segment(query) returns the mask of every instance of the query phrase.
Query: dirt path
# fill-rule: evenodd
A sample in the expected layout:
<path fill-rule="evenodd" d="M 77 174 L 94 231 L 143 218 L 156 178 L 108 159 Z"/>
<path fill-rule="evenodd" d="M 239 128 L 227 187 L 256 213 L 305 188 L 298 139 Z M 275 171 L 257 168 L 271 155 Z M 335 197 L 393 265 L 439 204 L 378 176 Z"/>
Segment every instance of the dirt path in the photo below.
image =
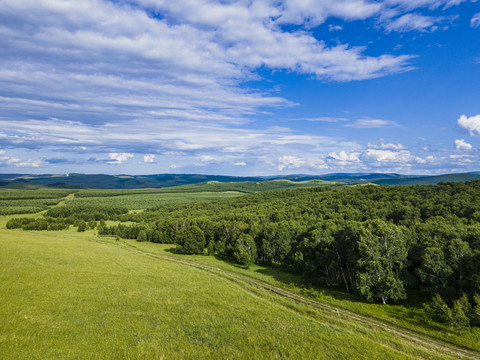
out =
<path fill-rule="evenodd" d="M 203 264 L 194 261 L 178 258 L 173 256 L 158 254 L 123 245 L 100 240 L 92 240 L 94 241 L 122 248 L 129 251 L 148 256 L 165 259 L 207 271 L 221 276 L 234 281 L 240 282 L 249 286 L 267 291 L 275 295 L 292 300 L 299 303 L 309 305 L 316 309 L 342 316 L 356 321 L 366 327 L 374 327 L 401 337 L 409 343 L 423 349 L 456 359 L 480 359 L 480 353 L 476 351 L 459 347 L 455 345 L 413 331 L 362 315 L 337 307 L 307 298 L 284 289 L 267 283 L 263 281 L 244 275 Z"/>

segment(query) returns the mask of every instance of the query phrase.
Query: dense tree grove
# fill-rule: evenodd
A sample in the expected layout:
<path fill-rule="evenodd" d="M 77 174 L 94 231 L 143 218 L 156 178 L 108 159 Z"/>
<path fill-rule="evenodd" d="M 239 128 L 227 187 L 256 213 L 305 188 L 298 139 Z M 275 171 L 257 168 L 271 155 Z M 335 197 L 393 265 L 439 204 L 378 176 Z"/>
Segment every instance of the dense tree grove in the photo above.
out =
<path fill-rule="evenodd" d="M 439 319 L 439 313 L 448 312 L 443 318 L 448 321 L 454 318 L 458 327 L 465 325 L 462 311 L 471 326 L 478 323 L 480 309 L 476 302 L 480 293 L 480 180 L 464 183 L 443 183 L 433 186 L 358 186 L 341 189 L 313 188 L 253 194 L 215 202 L 165 206 L 132 215 L 122 210 L 94 209 L 70 211 L 67 206 L 54 208 L 46 214 L 51 217 L 68 219 L 73 216 L 87 221 L 113 218 L 134 223 L 108 226 L 101 222 L 97 227 L 99 234 L 162 243 L 176 243 L 178 251 L 188 253 L 208 253 L 232 259 L 245 266 L 254 262 L 281 265 L 302 274 L 311 281 L 322 282 L 328 285 L 341 285 L 348 291 L 355 291 L 369 301 L 387 302 L 406 299 L 408 289 L 424 290 L 434 297 L 426 312 L 433 319 Z M 445 302 L 445 306 L 439 303 L 439 299 Z"/>
<path fill-rule="evenodd" d="M 58 219 L 47 217 L 35 219 L 31 218 L 14 218 L 9 220 L 6 225 L 6 228 L 9 229 L 23 228 L 25 230 L 63 230 L 68 229 L 71 223 L 67 220 L 63 219 Z"/>
<path fill-rule="evenodd" d="M 152 210 L 139 214 L 124 214 L 119 219 L 137 222 L 131 226 L 121 225 L 104 228 L 102 233 L 128 238 L 137 238 L 140 232 L 147 241 L 174 243 L 178 233 L 193 227 L 198 228 L 203 232 L 207 249 L 213 249 L 213 253 L 233 259 L 245 265 L 253 261 L 286 266 L 313 281 L 320 281 L 330 285 L 343 285 L 347 291 L 356 291 L 370 301 L 386 302 L 405 299 L 408 288 L 422 289 L 442 297 L 452 309 L 455 302 L 465 294 L 473 306 L 475 294 L 480 293 L 480 181 L 464 183 L 445 183 L 434 186 L 362 186 L 336 190 L 322 188 L 293 190 L 257 194 L 205 204 L 174 206 Z"/>

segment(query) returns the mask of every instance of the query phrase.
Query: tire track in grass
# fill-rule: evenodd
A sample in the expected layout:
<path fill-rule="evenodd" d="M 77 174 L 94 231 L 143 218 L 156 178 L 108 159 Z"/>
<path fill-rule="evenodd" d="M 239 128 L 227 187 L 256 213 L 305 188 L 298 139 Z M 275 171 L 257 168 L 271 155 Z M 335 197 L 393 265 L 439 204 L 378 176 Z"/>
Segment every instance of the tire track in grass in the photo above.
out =
<path fill-rule="evenodd" d="M 252 287 L 264 290 L 280 297 L 289 299 L 302 304 L 310 306 L 325 313 L 338 315 L 355 321 L 367 328 L 376 328 L 396 335 L 403 339 L 408 343 L 443 356 L 448 356 L 455 359 L 459 358 L 464 359 L 476 359 L 480 360 L 480 353 L 476 351 L 460 347 L 410 330 L 346 310 L 332 305 L 323 303 L 297 294 L 282 288 L 251 277 L 197 262 L 168 255 L 159 254 L 143 250 L 130 246 L 123 245 L 97 239 L 90 239 L 92 241 L 117 247 L 139 254 L 167 260 L 193 267 L 221 276 L 230 280 L 243 283 Z"/>

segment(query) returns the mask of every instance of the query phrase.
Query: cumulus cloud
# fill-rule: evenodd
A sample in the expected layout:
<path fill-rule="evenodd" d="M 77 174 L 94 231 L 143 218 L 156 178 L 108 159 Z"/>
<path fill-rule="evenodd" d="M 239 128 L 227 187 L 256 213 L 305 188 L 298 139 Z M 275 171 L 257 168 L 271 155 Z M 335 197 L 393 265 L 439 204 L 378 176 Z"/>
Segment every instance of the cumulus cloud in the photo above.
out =
<path fill-rule="evenodd" d="M 395 163 L 407 165 L 411 165 L 413 163 L 425 163 L 425 160 L 419 157 L 413 156 L 409 150 L 401 150 L 397 151 L 387 150 L 372 149 L 368 149 L 364 155 L 366 159 L 385 164 L 386 163 Z"/>
<path fill-rule="evenodd" d="M 286 169 L 297 169 L 301 167 L 304 163 L 304 161 L 298 157 L 294 156 L 283 156 L 279 158 L 278 159 L 278 164 L 277 168 L 280 172 Z"/>
<path fill-rule="evenodd" d="M 330 153 L 327 158 L 331 163 L 333 161 L 336 165 L 343 166 L 355 164 L 360 162 L 360 157 L 359 159 L 360 153 L 358 152 L 352 152 L 348 153 L 342 150 L 343 151 L 337 152 L 339 153 L 334 152 Z"/>
<path fill-rule="evenodd" d="M 282 156 L 277 159 L 277 170 L 281 171 L 291 169 L 298 169 L 302 168 L 310 170 L 323 170 L 329 168 L 325 161 L 320 155 L 316 156 L 307 155 L 303 154 L 304 155 L 294 156 L 292 155 Z"/>
<path fill-rule="evenodd" d="M 109 158 L 112 160 L 107 163 L 114 164 L 121 164 L 134 156 L 133 154 L 127 153 L 109 153 Z"/>
<path fill-rule="evenodd" d="M 17 157 L 13 156 L 7 156 L 6 152 L 4 150 L 0 150 L 0 166 L 8 166 L 17 168 L 21 167 L 30 168 L 37 168 L 41 166 L 43 161 L 37 160 L 25 159 L 21 159 Z"/>
<path fill-rule="evenodd" d="M 469 131 L 470 135 L 473 136 L 480 135 L 480 115 L 479 115 L 468 117 L 465 115 L 461 115 L 457 122 L 460 127 L 468 131 Z"/>
<path fill-rule="evenodd" d="M 469 151 L 473 149 L 473 146 L 465 141 L 464 139 L 458 139 L 454 141 L 456 149 L 458 150 L 465 151 Z"/>
<path fill-rule="evenodd" d="M 402 150 L 406 148 L 401 144 L 399 143 L 396 144 L 394 143 L 385 143 L 382 138 L 380 145 L 369 143 L 368 146 L 370 148 L 378 149 L 395 150 Z"/>
<path fill-rule="evenodd" d="M 155 159 L 155 155 L 151 154 L 147 155 L 144 155 L 144 163 L 153 163 Z"/>

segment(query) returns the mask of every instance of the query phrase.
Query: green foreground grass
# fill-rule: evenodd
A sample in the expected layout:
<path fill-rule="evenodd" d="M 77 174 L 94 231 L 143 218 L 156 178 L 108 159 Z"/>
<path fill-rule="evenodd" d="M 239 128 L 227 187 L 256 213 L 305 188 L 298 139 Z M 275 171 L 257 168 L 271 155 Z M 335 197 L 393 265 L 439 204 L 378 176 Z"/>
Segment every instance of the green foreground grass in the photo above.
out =
<path fill-rule="evenodd" d="M 480 328 L 471 328 L 461 334 L 454 330 L 446 324 L 430 323 L 426 320 L 421 306 L 425 302 L 430 300 L 421 294 L 409 293 L 409 299 L 401 303 L 384 305 L 375 303 L 368 303 L 353 294 L 346 293 L 342 288 L 313 286 L 306 285 L 301 276 L 279 269 L 256 264 L 252 265 L 247 269 L 237 264 L 210 256 L 175 254 L 175 246 L 170 244 L 159 244 L 123 239 L 118 241 L 111 237 L 102 237 L 102 241 L 120 244 L 156 254 L 171 256 L 183 259 L 191 260 L 231 272 L 242 274 L 288 290 L 301 295 L 356 313 L 384 321 L 393 325 L 464 347 L 480 351 Z"/>
<path fill-rule="evenodd" d="M 369 326 L 331 312 L 323 312 L 307 305 L 297 303 L 230 278 L 165 259 L 132 252 L 108 243 L 100 243 L 93 232 L 78 233 L 73 230 L 53 232 L 32 232 L 0 229 L 0 296 L 2 303 L 0 310 L 0 354 L 3 359 L 158 359 L 166 358 L 255 359 L 287 358 L 304 359 L 389 359 L 444 358 L 439 354 L 377 328 Z M 167 251 L 165 246 L 142 243 L 143 249 Z M 254 267 L 249 271 L 268 280 L 271 276 Z M 217 264 L 223 263 L 213 258 L 200 257 L 204 260 Z"/>

